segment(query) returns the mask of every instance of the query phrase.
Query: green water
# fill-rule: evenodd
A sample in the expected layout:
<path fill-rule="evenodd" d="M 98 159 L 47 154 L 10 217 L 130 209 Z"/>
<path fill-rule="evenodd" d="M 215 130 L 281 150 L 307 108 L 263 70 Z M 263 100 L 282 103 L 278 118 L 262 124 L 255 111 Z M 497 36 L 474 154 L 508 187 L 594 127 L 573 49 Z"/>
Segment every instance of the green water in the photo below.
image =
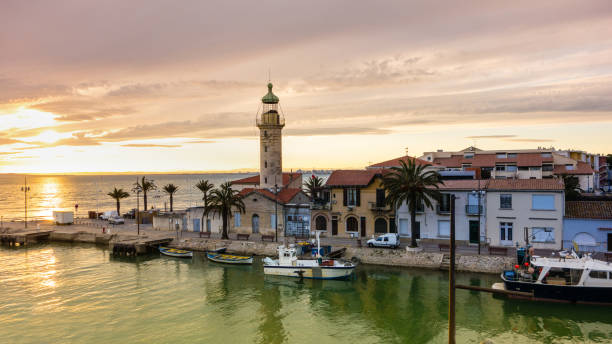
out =
<path fill-rule="evenodd" d="M 259 260 L 251 267 L 224 266 L 208 262 L 199 253 L 191 260 L 182 260 L 154 255 L 132 259 L 110 257 L 108 251 L 92 246 L 50 244 L 27 248 L 0 248 L 0 343 L 445 343 L 447 334 L 447 275 L 437 271 L 361 266 L 352 281 L 306 281 L 302 283 L 294 279 L 263 276 Z M 612 342 L 612 312 L 611 308 L 495 299 L 488 294 L 457 290 L 457 338 L 459 343 L 477 343 L 489 337 L 496 343 L 553 343 Z M 458 283 L 488 286 L 497 281 L 493 275 L 459 274 Z"/>

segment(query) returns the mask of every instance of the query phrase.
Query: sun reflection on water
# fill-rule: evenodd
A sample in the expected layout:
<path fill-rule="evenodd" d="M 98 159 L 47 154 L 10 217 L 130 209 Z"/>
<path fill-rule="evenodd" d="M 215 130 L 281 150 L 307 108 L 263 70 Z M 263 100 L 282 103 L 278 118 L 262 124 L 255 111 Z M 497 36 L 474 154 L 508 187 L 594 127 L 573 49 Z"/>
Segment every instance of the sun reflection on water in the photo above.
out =
<path fill-rule="evenodd" d="M 39 208 L 34 215 L 38 218 L 48 219 L 49 220 L 53 219 L 53 210 L 57 210 L 61 208 L 63 200 L 60 196 L 60 181 L 56 178 L 46 178 L 42 181 L 42 185 L 40 193 L 38 194 L 38 198 L 37 202 Z"/>

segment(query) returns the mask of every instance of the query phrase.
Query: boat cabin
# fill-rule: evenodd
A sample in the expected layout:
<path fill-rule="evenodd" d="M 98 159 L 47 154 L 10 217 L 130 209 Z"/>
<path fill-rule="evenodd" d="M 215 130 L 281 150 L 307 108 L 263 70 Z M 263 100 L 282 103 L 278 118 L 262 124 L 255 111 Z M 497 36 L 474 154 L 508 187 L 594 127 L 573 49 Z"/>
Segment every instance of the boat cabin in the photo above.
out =
<path fill-rule="evenodd" d="M 554 285 L 574 286 L 597 287 L 612 287 L 612 264 L 601 261 L 595 260 L 588 255 L 581 258 L 574 258 L 570 259 L 564 258 L 548 258 L 534 257 L 531 262 L 534 273 L 532 275 L 537 275 L 536 283 Z M 523 273 L 520 279 L 526 280 L 530 278 Z"/>

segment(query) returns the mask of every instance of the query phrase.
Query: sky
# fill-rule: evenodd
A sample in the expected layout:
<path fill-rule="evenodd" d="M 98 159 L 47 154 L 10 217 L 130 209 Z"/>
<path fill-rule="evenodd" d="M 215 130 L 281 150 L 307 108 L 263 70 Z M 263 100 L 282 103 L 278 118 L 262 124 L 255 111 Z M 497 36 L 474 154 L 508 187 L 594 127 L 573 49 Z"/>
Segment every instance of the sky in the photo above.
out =
<path fill-rule="evenodd" d="M 254 121 L 270 78 L 287 122 L 283 132 L 283 168 L 357 168 L 407 154 L 414 156 L 439 149 L 459 150 L 473 144 L 482 149 L 515 149 L 545 147 L 580 149 L 595 153 L 612 153 L 612 1 L 599 1 L 303 1 L 227 1 L 89 0 L 23 1 L 4 0 L 0 6 L 0 173 L 48 173 L 145 171 L 160 172 L 257 170 L 259 166 L 258 130 Z"/>

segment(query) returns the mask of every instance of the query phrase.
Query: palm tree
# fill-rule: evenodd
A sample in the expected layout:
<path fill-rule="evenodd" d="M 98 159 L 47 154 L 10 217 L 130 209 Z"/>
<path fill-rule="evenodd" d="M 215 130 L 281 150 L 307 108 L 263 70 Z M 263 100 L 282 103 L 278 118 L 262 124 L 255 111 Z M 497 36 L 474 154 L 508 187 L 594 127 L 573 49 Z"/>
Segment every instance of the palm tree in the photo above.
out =
<path fill-rule="evenodd" d="M 204 220 L 205 216 L 207 217 L 207 211 L 210 192 L 213 189 L 214 185 L 207 180 L 201 180 L 195 185 L 197 189 L 198 189 L 203 193 L 204 209 L 201 222 L 202 222 L 202 232 L 204 229 L 205 224 Z"/>
<path fill-rule="evenodd" d="M 179 188 L 179 187 L 171 183 L 169 184 L 168 184 L 163 187 L 163 191 L 169 195 L 170 199 L 170 212 L 173 212 L 173 194 L 177 192 Z"/>
<path fill-rule="evenodd" d="M 579 184 L 579 180 L 576 176 L 563 174 L 562 177 L 565 187 L 565 196 L 566 200 L 575 200 L 579 198 L 580 194 L 583 190 L 581 189 Z"/>
<path fill-rule="evenodd" d="M 429 208 L 433 208 L 432 200 L 439 200 L 441 196 L 439 190 L 439 185 L 444 183 L 437 171 L 424 171 L 431 164 L 420 165 L 416 165 L 413 160 L 408 159 L 408 163 L 401 161 L 401 167 L 392 167 L 389 172 L 383 178 L 383 186 L 387 192 L 386 203 L 390 205 L 392 209 L 396 209 L 405 202 L 408 206 L 411 217 L 411 242 L 410 247 L 417 247 L 416 234 L 416 213 L 418 205 L 422 203 Z"/>
<path fill-rule="evenodd" d="M 317 193 L 322 189 L 323 185 L 323 179 L 319 177 L 318 177 L 313 174 L 304 184 L 305 188 L 306 188 L 306 192 L 310 198 L 312 202 L 316 201 L 317 197 Z"/>
<path fill-rule="evenodd" d="M 157 189 L 157 187 L 154 182 L 153 180 L 146 180 L 146 176 L 143 176 L 141 180 L 142 181 L 138 181 L 134 184 L 134 188 L 133 191 L 136 192 L 141 192 L 143 193 L 143 197 L 144 209 L 146 212 L 147 208 L 147 192 L 150 191 Z"/>
<path fill-rule="evenodd" d="M 232 182 L 225 182 L 217 189 L 212 190 L 209 200 L 211 205 L 204 211 L 207 215 L 212 211 L 214 211 L 221 216 L 223 229 L 222 235 L 222 239 L 228 239 L 228 234 L 227 229 L 229 220 L 232 216 L 232 211 L 234 207 L 241 213 L 245 213 L 245 206 L 242 199 L 237 190 L 232 190 Z"/>
<path fill-rule="evenodd" d="M 118 189 L 115 187 L 113 191 L 108 193 L 108 197 L 109 196 L 116 200 L 117 213 L 120 217 L 120 200 L 124 198 L 126 198 L 130 196 L 128 192 L 127 192 L 122 189 Z"/>

